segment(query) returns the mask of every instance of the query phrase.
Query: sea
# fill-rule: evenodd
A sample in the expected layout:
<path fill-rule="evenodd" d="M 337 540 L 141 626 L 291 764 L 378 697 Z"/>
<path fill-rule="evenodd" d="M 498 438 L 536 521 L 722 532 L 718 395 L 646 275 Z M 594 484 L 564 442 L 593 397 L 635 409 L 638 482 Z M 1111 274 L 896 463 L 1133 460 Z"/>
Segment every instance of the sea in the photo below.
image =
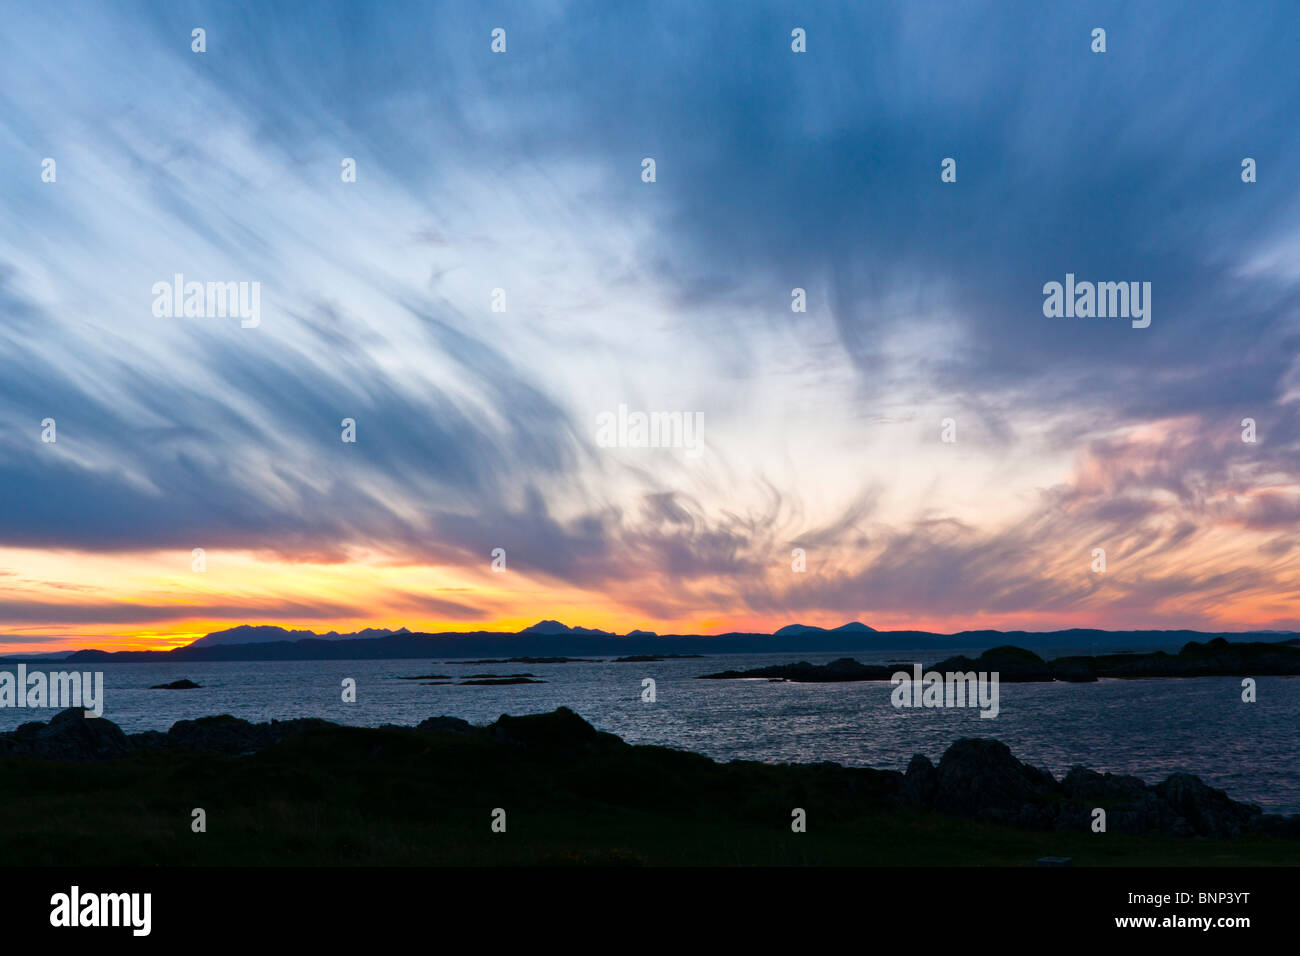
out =
<path fill-rule="evenodd" d="M 504 714 L 525 715 L 569 707 L 597 728 L 636 744 L 654 744 L 698 752 L 720 761 L 815 762 L 904 770 L 914 753 L 937 761 L 949 745 L 961 737 L 995 738 L 1007 744 L 1017 758 L 1061 776 L 1077 764 L 1154 783 L 1177 771 L 1194 774 L 1237 800 L 1258 804 L 1267 812 L 1300 813 L 1300 677 L 1257 677 L 1256 702 L 1243 702 L 1240 678 L 1193 678 L 1001 685 L 998 716 L 983 719 L 978 708 L 895 709 L 889 682 L 801 684 L 750 680 L 699 680 L 700 674 L 792 662 L 790 654 L 728 654 L 619 664 L 608 659 L 558 664 L 484 663 L 433 659 L 243 662 L 97 663 L 78 667 L 104 672 L 104 716 L 129 733 L 167 729 L 176 721 L 226 713 L 251 721 L 315 717 L 355 726 L 414 725 L 431 716 L 450 715 L 482 725 Z M 544 683 L 497 686 L 430 686 L 404 677 L 439 675 L 456 682 L 482 674 L 505 675 L 527 673 Z M 0 732 L 33 720 L 48 720 L 54 710 L 1 708 Z M 912 660 L 905 652 L 854 655 L 865 664 Z M 185 678 L 201 684 L 198 690 L 154 690 L 150 686 Z M 344 702 L 343 681 L 356 681 L 356 702 Z M 797 657 L 823 664 L 843 654 L 803 654 Z M 644 678 L 654 680 L 655 702 L 643 700 Z M 52 661 L 27 666 L 58 671 L 69 666 Z M 943 652 L 978 654 L 976 648 Z"/>

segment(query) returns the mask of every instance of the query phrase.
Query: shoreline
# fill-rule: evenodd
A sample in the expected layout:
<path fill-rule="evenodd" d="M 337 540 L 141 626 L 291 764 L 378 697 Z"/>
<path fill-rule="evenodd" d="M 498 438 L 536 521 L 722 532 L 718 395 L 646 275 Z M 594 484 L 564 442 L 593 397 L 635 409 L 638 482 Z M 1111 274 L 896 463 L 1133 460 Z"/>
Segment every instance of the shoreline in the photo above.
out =
<path fill-rule="evenodd" d="M 1206 643 L 1188 642 L 1175 655 L 1163 651 L 1093 655 L 1068 655 L 1047 660 L 1029 649 L 1009 644 L 986 650 L 974 659 L 961 655 L 950 657 L 923 669 L 928 673 L 995 673 L 1003 683 L 1092 683 L 1102 679 L 1181 679 L 1203 677 L 1300 677 L 1300 647 L 1262 642 L 1229 642 L 1220 637 Z M 901 660 L 883 665 L 861 663 L 852 658 L 843 658 L 817 666 L 806 661 L 700 675 L 699 679 L 721 680 L 756 679 L 810 683 L 892 681 L 905 663 Z M 908 666 L 923 666 L 916 662 L 906 662 Z"/>
<path fill-rule="evenodd" d="M 314 718 L 256 724 L 226 716 L 179 721 L 167 731 L 125 735 L 107 718 L 88 720 L 71 711 L 0 736 L 0 767 L 11 784 L 0 797 L 0 811 L 21 822 L 24 838 L 0 835 L 0 844 L 14 862 L 40 863 L 42 840 L 79 847 L 58 834 L 93 822 L 97 862 L 130 864 L 137 840 L 152 833 L 151 858 L 181 863 L 238 863 L 274 847 L 289 862 L 337 862 L 335 844 L 382 831 L 404 847 L 357 849 L 368 862 L 543 863 L 557 838 L 585 863 L 726 863 L 738 844 L 747 862 L 763 863 L 775 844 L 825 862 L 889 864 L 879 854 L 911 852 L 904 865 L 1033 863 L 1019 855 L 1026 846 L 1081 862 L 1181 865 L 1211 857 L 1239 863 L 1300 863 L 1300 815 L 1265 814 L 1188 774 L 1174 774 L 1158 783 L 1076 767 L 1061 778 L 1023 763 L 996 739 L 964 738 L 951 745 L 937 763 L 915 755 L 905 772 L 817 763 L 720 762 L 685 750 L 627 743 L 565 709 L 473 725 L 456 717 L 432 717 L 413 727 L 354 728 Z M 528 835 L 522 844 L 492 838 L 488 813 L 504 807 Z M 336 818 L 340 832 L 319 845 L 299 832 L 307 816 Z M 221 839 L 190 839 L 187 820 L 194 807 L 205 807 Z M 791 832 L 791 813 L 799 808 L 811 822 L 807 833 Z M 1094 832 L 1096 809 L 1105 810 L 1106 832 Z"/>

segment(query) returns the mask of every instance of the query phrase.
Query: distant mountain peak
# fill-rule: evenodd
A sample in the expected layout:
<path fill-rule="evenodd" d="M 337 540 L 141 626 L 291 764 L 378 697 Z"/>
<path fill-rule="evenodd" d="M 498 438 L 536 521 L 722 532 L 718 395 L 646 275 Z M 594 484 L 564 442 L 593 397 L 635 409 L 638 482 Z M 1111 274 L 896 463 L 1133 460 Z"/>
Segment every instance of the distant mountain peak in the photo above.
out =
<path fill-rule="evenodd" d="M 586 628 L 581 626 L 571 627 L 558 621 L 547 619 L 525 628 L 518 633 L 522 634 L 555 635 L 571 634 L 605 636 L 618 636 L 611 632 L 599 629 Z"/>
<path fill-rule="evenodd" d="M 774 636 L 795 636 L 811 634 L 844 633 L 876 633 L 875 629 L 859 622 L 851 622 L 834 628 L 829 629 L 821 627 L 798 624 L 787 625 L 774 632 Z"/>
<path fill-rule="evenodd" d="M 195 641 L 189 646 L 203 646 L 245 644 L 285 641 L 296 641 L 305 639 L 340 640 L 373 638 L 410 633 L 405 626 L 397 630 L 378 628 L 366 628 L 356 632 L 341 634 L 336 631 L 321 634 L 305 629 L 288 629 L 273 625 L 249 625 L 245 624 L 210 633 Z"/>
<path fill-rule="evenodd" d="M 542 634 L 561 634 L 570 632 L 570 627 L 558 621 L 547 619 L 522 629 L 519 633 Z"/>

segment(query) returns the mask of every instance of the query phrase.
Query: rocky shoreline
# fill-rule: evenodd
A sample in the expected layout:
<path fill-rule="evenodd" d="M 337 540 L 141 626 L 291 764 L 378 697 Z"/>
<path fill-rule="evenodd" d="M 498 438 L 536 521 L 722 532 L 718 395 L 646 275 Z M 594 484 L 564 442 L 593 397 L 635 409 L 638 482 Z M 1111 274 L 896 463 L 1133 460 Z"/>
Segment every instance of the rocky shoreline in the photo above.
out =
<path fill-rule="evenodd" d="M 487 726 L 475 726 L 457 717 L 430 717 L 415 727 L 352 728 L 315 718 L 253 724 L 227 715 L 177 722 L 166 732 L 125 733 L 107 718 L 86 719 L 80 709 L 60 712 L 47 723 L 33 721 L 0 736 L 0 758 L 93 762 L 208 754 L 236 757 L 271 751 L 288 741 L 332 734 L 374 740 L 376 751 L 391 731 L 445 742 L 455 738 L 485 749 L 481 758 L 509 762 L 528 758 L 558 774 L 580 765 L 585 773 L 652 776 L 662 771 L 666 754 L 682 766 L 673 772 L 682 788 L 716 789 L 735 772 L 779 773 L 789 778 L 782 785 L 823 790 L 862 809 L 892 805 L 1027 830 L 1088 833 L 1098 807 L 1106 811 L 1108 832 L 1225 839 L 1254 835 L 1300 839 L 1300 815 L 1264 814 L 1258 806 L 1238 802 L 1190 774 L 1175 774 L 1152 786 L 1135 777 L 1104 774 L 1078 766 L 1061 778 L 1017 760 L 1006 745 L 996 740 L 965 738 L 952 743 L 937 764 L 916 754 L 905 772 L 842 767 L 838 764 L 774 765 L 739 762 L 720 764 L 696 754 L 659 747 L 631 746 L 614 735 L 599 732 L 571 710 L 563 707 L 551 713 L 520 717 L 503 716 Z M 453 764 L 461 751 L 451 748 L 441 758 Z"/>
<path fill-rule="evenodd" d="M 1149 653 L 1121 653 L 1092 656 L 1067 656 L 1048 661 L 1028 649 L 1008 645 L 989 649 L 973 659 L 962 655 L 947 658 L 925 669 L 934 672 L 997 672 L 1001 682 L 1094 682 L 1102 678 L 1119 679 L 1179 678 L 1223 676 L 1244 677 L 1300 675 L 1300 648 L 1287 643 L 1231 642 L 1217 637 L 1207 643 L 1187 642 L 1176 655 L 1161 651 Z M 732 670 L 703 675 L 699 679 L 760 679 L 809 682 L 887 681 L 905 665 L 901 663 L 886 665 L 863 664 L 851 658 L 842 658 L 825 665 L 815 665 L 805 661 L 743 670 Z"/>
<path fill-rule="evenodd" d="M 900 795 L 910 803 L 942 813 L 1024 828 L 1088 832 L 1095 809 L 1105 809 L 1108 832 L 1227 838 L 1258 832 L 1300 839 L 1300 815 L 1264 814 L 1258 806 L 1234 801 L 1226 793 L 1187 773 L 1172 774 L 1160 783 L 1149 785 L 1136 776 L 1105 774 L 1076 765 L 1059 782 L 1050 773 L 1017 760 L 1006 745 L 996 740 L 963 738 L 951 745 L 936 766 L 922 754 L 914 756 L 900 784 Z"/>

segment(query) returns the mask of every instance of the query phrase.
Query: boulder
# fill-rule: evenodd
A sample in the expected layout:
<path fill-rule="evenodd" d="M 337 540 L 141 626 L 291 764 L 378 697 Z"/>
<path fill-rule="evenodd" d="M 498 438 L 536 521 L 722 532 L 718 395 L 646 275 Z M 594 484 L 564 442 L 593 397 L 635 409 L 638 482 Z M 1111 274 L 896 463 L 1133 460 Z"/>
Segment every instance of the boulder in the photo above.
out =
<path fill-rule="evenodd" d="M 597 738 L 597 730 L 568 707 L 561 707 L 550 713 L 513 717 L 505 714 L 488 727 L 489 734 L 498 741 L 550 753 L 576 750 L 591 745 Z"/>
<path fill-rule="evenodd" d="M 1223 791 L 1206 784 L 1197 777 L 1186 773 L 1177 773 L 1151 788 L 1174 812 L 1184 819 L 1196 835 L 1214 837 L 1236 837 L 1251 829 L 1261 813 L 1259 806 L 1235 802 Z"/>
<path fill-rule="evenodd" d="M 472 725 L 468 721 L 455 717 L 446 715 L 428 718 L 417 725 L 415 729 L 422 732 L 447 732 L 461 734 L 469 733 L 472 729 Z"/>
<path fill-rule="evenodd" d="M 941 759 L 937 769 L 937 789 L 932 807 L 942 812 L 1016 826 L 1045 828 L 1054 822 L 1053 798 L 1059 797 L 1059 786 L 1049 773 L 1022 763 L 1012 755 L 1007 745 L 995 740 L 963 738 L 951 745 Z"/>
<path fill-rule="evenodd" d="M 87 718 L 82 708 L 70 708 L 55 715 L 48 723 L 36 722 L 25 723 L 12 733 L 0 739 L 0 753 L 32 756 L 46 759 L 65 760 L 89 760 L 125 756 L 131 752 L 132 744 L 116 724 L 104 718 Z"/>
<path fill-rule="evenodd" d="M 933 804 L 939 781 L 937 769 L 925 755 L 916 754 L 911 759 L 904 775 L 900 791 L 903 799 L 910 803 L 929 808 Z"/>
<path fill-rule="evenodd" d="M 1092 812 L 1096 807 L 1106 810 L 1107 831 L 1140 834 L 1154 832 L 1175 833 L 1191 831 L 1173 810 L 1139 778 L 1127 775 L 1102 774 L 1084 767 L 1075 767 L 1062 779 L 1061 786 L 1068 803 L 1061 808 L 1056 827 L 1060 830 L 1091 830 Z"/>

